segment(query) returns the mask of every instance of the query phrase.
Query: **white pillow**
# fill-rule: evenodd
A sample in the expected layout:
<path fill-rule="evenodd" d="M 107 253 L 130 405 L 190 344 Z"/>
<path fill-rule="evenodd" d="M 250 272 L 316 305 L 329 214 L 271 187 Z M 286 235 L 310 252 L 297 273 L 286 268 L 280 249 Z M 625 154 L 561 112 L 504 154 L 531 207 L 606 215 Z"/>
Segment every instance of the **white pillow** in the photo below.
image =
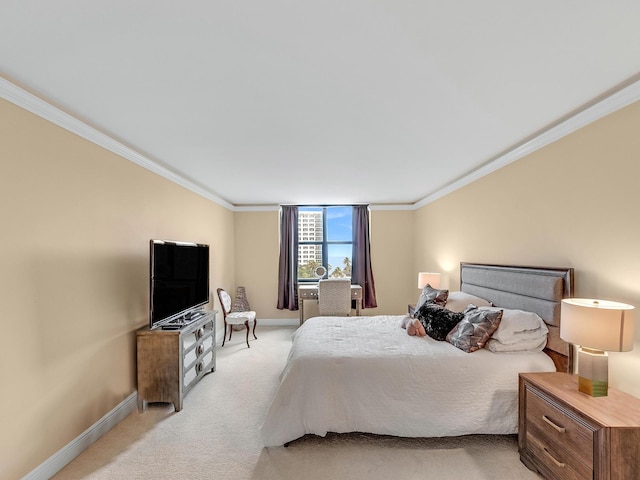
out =
<path fill-rule="evenodd" d="M 492 338 L 487 341 L 486 348 L 495 353 L 524 353 L 537 352 L 541 351 L 545 348 L 547 341 L 546 337 L 536 339 L 532 339 L 521 342 L 509 344 L 504 344 Z"/>
<path fill-rule="evenodd" d="M 488 307 L 492 306 L 491 302 L 476 296 L 460 291 L 449 292 L 445 308 L 454 312 L 463 312 L 470 303 L 479 307 Z"/>
<path fill-rule="evenodd" d="M 516 309 L 504 309 L 497 307 L 481 307 L 481 309 L 492 310 L 503 310 L 503 315 L 499 327 L 491 337 L 504 344 L 510 344 L 520 342 L 531 339 L 538 339 L 546 336 L 548 332 L 548 328 L 542 318 L 535 313 Z"/>

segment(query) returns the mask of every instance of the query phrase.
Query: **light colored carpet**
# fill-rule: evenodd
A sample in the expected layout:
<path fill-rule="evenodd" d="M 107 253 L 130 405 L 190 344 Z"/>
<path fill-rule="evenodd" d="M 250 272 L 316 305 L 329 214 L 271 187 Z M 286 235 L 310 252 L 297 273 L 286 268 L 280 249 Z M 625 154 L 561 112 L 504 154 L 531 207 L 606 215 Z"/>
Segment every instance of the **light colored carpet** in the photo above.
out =
<path fill-rule="evenodd" d="M 134 412 L 95 443 L 55 476 L 55 480 L 78 479 L 221 479 L 230 480 L 259 479 L 309 480 L 320 479 L 439 479 L 514 479 L 523 480 L 540 478 L 519 461 L 516 436 L 474 436 L 428 439 L 410 439 L 362 434 L 330 435 L 326 437 L 306 436 L 291 443 L 289 447 L 263 448 L 258 431 L 274 393 L 291 344 L 292 327 L 259 327 L 256 332 L 259 340 L 252 340 L 249 350 L 240 331 L 222 348 L 218 348 L 217 371 L 204 377 L 185 398 L 182 412 L 175 413 L 172 406 L 164 404 L 151 405 L 144 413 Z"/>

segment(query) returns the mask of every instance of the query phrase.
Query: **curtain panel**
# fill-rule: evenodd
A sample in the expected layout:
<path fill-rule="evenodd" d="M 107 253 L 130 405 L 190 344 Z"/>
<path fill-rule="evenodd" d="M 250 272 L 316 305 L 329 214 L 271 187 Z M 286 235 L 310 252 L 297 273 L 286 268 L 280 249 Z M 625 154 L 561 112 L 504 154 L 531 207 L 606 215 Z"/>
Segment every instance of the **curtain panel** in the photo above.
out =
<path fill-rule="evenodd" d="M 372 269 L 370 249 L 370 229 L 369 210 L 368 205 L 357 205 L 353 207 L 353 215 L 352 224 L 353 232 L 352 267 L 352 283 L 362 285 L 362 308 L 373 308 L 377 307 L 375 288 L 375 283 Z"/>
<path fill-rule="evenodd" d="M 280 215 L 280 238 L 277 309 L 298 310 L 297 285 L 298 245 L 298 210 L 297 206 L 281 206 Z"/>

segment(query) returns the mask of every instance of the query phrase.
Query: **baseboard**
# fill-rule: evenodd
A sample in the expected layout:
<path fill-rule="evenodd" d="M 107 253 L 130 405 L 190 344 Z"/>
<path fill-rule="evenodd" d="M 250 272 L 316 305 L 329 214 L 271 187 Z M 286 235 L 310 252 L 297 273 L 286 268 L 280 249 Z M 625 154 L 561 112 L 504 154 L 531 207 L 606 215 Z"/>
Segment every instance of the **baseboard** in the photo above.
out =
<path fill-rule="evenodd" d="M 52 477 L 92 444 L 131 413 L 137 409 L 137 391 L 130 395 L 93 425 L 48 459 L 24 477 L 23 480 L 47 480 Z"/>
<path fill-rule="evenodd" d="M 48 459 L 24 477 L 23 480 L 47 480 L 51 478 L 81 453 L 131 413 L 137 409 L 137 391 L 130 395 L 93 425 Z M 259 319 L 257 329 L 261 326 L 299 326 L 299 319 Z M 216 341 L 221 343 L 224 332 L 220 328 L 216 333 Z"/>
<path fill-rule="evenodd" d="M 259 319 L 257 329 L 262 325 L 267 326 L 299 326 L 300 322 L 298 318 L 290 319 Z"/>
<path fill-rule="evenodd" d="M 265 319 L 259 318 L 256 332 L 259 332 L 260 326 L 299 326 L 300 323 L 298 318 L 292 319 Z M 216 335 L 216 344 L 221 345 L 223 340 L 224 334 L 224 328 L 217 328 Z"/>

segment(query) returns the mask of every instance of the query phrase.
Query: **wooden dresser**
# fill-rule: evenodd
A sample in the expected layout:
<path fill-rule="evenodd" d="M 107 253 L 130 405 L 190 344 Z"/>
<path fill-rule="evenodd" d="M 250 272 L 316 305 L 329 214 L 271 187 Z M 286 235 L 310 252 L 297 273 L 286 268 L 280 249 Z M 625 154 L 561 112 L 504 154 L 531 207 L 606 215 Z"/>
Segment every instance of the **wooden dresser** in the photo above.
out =
<path fill-rule="evenodd" d="M 618 480 L 640 479 L 640 399 L 611 388 L 607 397 L 591 397 L 578 391 L 577 376 L 564 373 L 528 373 L 519 375 L 519 449 L 522 462 L 548 479 L 569 480 L 581 479 Z"/>
<path fill-rule="evenodd" d="M 144 412 L 147 402 L 166 402 L 173 403 L 176 412 L 181 411 L 184 397 L 206 373 L 215 371 L 215 320 L 217 311 L 207 311 L 203 316 L 179 329 L 169 330 L 143 328 L 137 332 L 137 357 L 138 409 Z"/>

